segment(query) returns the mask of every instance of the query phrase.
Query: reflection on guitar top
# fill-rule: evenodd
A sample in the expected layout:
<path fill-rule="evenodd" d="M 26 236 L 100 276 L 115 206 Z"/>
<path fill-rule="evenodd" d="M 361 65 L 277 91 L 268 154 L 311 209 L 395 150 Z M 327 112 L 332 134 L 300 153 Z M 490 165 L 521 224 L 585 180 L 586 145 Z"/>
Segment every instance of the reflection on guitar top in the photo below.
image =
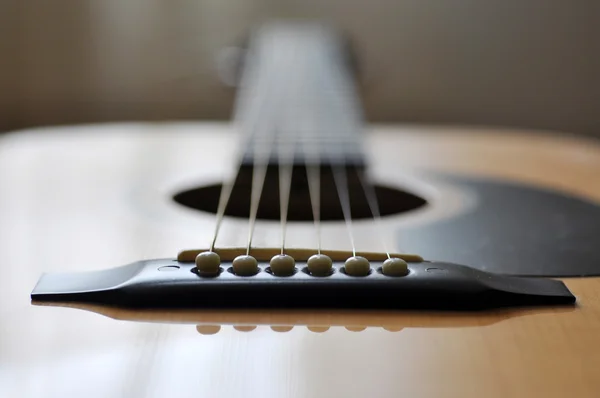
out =
<path fill-rule="evenodd" d="M 92 312 L 113 319 L 122 321 L 173 324 L 195 324 L 198 332 L 203 335 L 212 335 L 228 327 L 241 332 L 247 332 L 269 328 L 274 332 L 283 333 L 298 329 L 305 329 L 314 333 L 324 333 L 333 328 L 344 328 L 350 332 L 360 332 L 372 329 L 382 329 L 389 332 L 397 332 L 411 328 L 440 329 L 482 327 L 491 326 L 502 321 L 518 317 L 551 315 L 573 311 L 576 307 L 555 307 L 516 309 L 507 309 L 482 312 L 466 312 L 380 311 L 366 310 L 362 311 L 348 310 L 315 311 L 307 310 L 235 310 L 163 309 L 129 309 L 103 305 L 66 302 L 44 302 L 32 301 L 32 305 L 69 308 Z"/>

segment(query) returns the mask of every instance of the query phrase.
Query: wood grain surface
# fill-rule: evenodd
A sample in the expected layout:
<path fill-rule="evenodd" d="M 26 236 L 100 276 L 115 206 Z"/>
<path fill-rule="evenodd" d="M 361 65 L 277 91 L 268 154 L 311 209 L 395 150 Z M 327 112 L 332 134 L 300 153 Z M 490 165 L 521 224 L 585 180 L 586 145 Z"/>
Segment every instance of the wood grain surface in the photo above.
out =
<path fill-rule="evenodd" d="M 597 397 L 600 393 L 600 280 L 596 278 L 564 280 L 578 299 L 577 308 L 521 310 L 465 314 L 365 312 L 214 312 L 208 311 L 136 312 L 95 307 L 77 308 L 32 305 L 28 296 L 42 272 L 103 269 L 146 258 L 175 256 L 180 249 L 206 246 L 212 233 L 215 217 L 176 206 L 170 198 L 178 189 L 221 179 L 231 160 L 236 136 L 227 124 L 174 123 L 170 124 L 117 124 L 50 128 L 7 135 L 0 140 L 0 316 L 0 397 L 401 397 Z M 366 137 L 374 178 L 409 185 L 435 199 L 452 190 L 427 184 L 424 169 L 508 179 L 561 190 L 600 202 L 600 145 L 595 141 L 547 133 L 458 127 L 377 126 Z M 324 224 L 324 248 L 348 250 L 342 223 Z M 222 245 L 238 245 L 247 237 L 244 222 L 228 220 L 224 225 Z M 258 246 L 277 246 L 279 224 L 264 222 L 256 227 Z M 358 248 L 379 252 L 372 225 L 361 221 L 357 226 Z M 296 247 L 312 247 L 310 224 L 292 227 L 289 238 Z M 418 215 L 386 219 L 386 228 L 405 222 L 421 222 Z"/>

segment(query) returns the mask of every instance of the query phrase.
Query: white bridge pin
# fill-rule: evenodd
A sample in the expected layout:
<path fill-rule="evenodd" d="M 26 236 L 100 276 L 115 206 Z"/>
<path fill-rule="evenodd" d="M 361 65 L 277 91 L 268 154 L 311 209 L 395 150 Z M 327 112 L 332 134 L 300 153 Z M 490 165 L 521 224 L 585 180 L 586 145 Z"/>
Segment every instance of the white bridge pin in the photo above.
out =
<path fill-rule="evenodd" d="M 320 254 L 315 254 L 308 259 L 307 264 L 308 269 L 311 275 L 318 276 L 329 276 L 332 272 L 332 261 L 330 257 L 326 255 Z"/>
<path fill-rule="evenodd" d="M 232 263 L 234 274 L 241 276 L 251 276 L 257 274 L 259 270 L 258 267 L 258 263 L 256 259 L 252 256 L 248 255 L 240 255 L 235 258 Z"/>
<path fill-rule="evenodd" d="M 294 274 L 295 266 L 295 262 L 294 258 L 288 255 L 283 254 L 279 254 L 274 256 L 270 261 L 270 268 L 273 274 L 277 276 L 289 276 Z"/>
<path fill-rule="evenodd" d="M 220 262 L 220 257 L 217 253 L 210 251 L 200 252 L 196 257 L 195 260 L 196 267 L 199 275 L 204 276 L 213 276 L 219 274 Z"/>
<path fill-rule="evenodd" d="M 390 258 L 385 260 L 382 267 L 382 273 L 387 276 L 406 276 L 409 272 L 408 265 L 406 261 L 400 258 Z"/>
<path fill-rule="evenodd" d="M 365 276 L 369 275 L 370 271 L 370 265 L 369 261 L 365 258 L 360 256 L 354 256 L 347 259 L 344 266 L 345 273 L 351 276 Z"/>

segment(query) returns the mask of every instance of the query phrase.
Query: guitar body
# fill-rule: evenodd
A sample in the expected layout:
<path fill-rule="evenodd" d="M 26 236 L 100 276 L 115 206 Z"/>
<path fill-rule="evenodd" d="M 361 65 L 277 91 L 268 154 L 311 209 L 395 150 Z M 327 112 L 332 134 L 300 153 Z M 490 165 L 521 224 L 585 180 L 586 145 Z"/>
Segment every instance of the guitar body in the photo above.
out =
<path fill-rule="evenodd" d="M 600 390 L 600 278 L 574 277 L 562 279 L 577 299 L 577 306 L 460 313 L 369 311 L 246 311 L 186 310 L 136 311 L 111 308 L 32 305 L 29 294 L 42 273 L 104 269 L 144 259 L 174 257 L 180 249 L 207 246 L 213 234 L 216 215 L 183 207 L 172 196 L 191 187 L 207 186 L 221 181 L 234 155 L 236 136 L 228 124 L 121 124 L 40 129 L 7 135 L 0 140 L 0 248 L 2 255 L 0 286 L 0 397 L 245 397 L 357 397 L 362 396 L 407 397 L 597 397 Z M 370 127 L 365 138 L 370 172 L 377 183 L 412 192 L 428 201 L 418 210 L 383 217 L 382 224 L 390 250 L 421 251 L 412 233 L 440 242 L 440 238 L 425 232 L 459 221 L 464 228 L 484 206 L 475 181 L 521 187 L 575 204 L 576 212 L 589 211 L 589 218 L 596 217 L 600 200 L 600 145 L 593 140 L 533 132 L 408 126 Z M 504 258 L 484 258 L 494 252 L 481 249 L 485 244 L 464 240 L 464 247 L 431 252 L 457 261 L 474 252 L 470 266 L 502 271 L 518 274 L 519 249 Z M 555 252 L 565 257 L 569 248 L 579 264 L 588 258 L 587 274 L 593 274 L 598 250 L 576 250 L 578 243 L 599 243 L 590 226 L 568 225 L 572 234 L 557 230 Z M 218 244 L 222 246 L 244 246 L 248 230 L 247 220 L 226 217 Z M 382 251 L 382 242 L 371 220 L 355 221 L 356 248 Z M 323 222 L 323 247 L 350 250 L 344 221 Z M 311 222 L 289 222 L 289 246 L 315 247 Z M 279 239 L 278 221 L 257 221 L 255 246 L 277 247 Z M 548 244 L 531 237 L 529 255 L 550 260 Z M 480 233 L 493 242 L 496 231 L 508 246 L 507 233 L 491 225 Z M 552 271 L 533 265 L 531 274 L 570 274 L 552 262 Z M 518 236 L 540 234 L 535 227 L 524 221 Z"/>

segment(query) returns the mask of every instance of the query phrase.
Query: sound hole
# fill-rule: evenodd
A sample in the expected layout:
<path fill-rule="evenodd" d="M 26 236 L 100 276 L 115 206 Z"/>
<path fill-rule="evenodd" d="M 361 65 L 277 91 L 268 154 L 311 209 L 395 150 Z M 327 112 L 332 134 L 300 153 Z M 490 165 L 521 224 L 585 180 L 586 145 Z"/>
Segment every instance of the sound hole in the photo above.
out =
<path fill-rule="evenodd" d="M 404 213 L 417 209 L 427 204 L 426 199 L 405 191 L 382 186 L 375 185 L 374 189 L 382 216 Z M 304 167 L 295 167 L 293 173 L 289 207 L 288 220 L 293 221 L 312 221 L 313 217 L 308 187 L 306 171 Z M 173 198 L 175 202 L 186 207 L 204 212 L 215 213 L 217 210 L 222 184 L 216 184 L 191 189 L 175 194 Z M 226 216 L 248 219 L 249 215 L 252 180 L 252 167 L 242 167 L 239 172 L 226 209 Z M 263 220 L 280 220 L 278 167 L 269 167 L 260 201 L 257 217 Z M 321 175 L 321 220 L 326 221 L 343 221 L 343 214 L 333 177 L 330 169 L 323 167 Z M 351 214 L 354 219 L 373 218 L 366 196 L 355 169 L 351 166 L 348 170 L 348 187 L 351 204 Z"/>

